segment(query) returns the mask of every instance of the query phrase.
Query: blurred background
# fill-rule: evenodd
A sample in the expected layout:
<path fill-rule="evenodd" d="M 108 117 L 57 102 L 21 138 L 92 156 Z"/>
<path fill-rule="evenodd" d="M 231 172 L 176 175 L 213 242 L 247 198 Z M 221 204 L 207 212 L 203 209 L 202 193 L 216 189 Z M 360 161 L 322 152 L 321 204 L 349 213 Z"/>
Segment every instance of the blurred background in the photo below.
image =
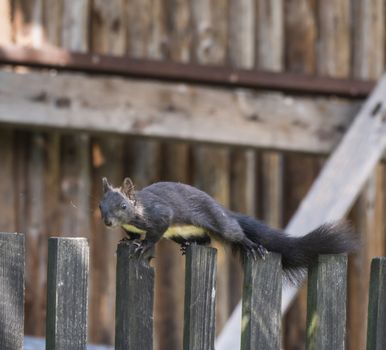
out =
<path fill-rule="evenodd" d="M 130 176 L 138 189 L 155 181 L 168 180 L 192 184 L 206 191 L 227 207 L 256 216 L 273 226 L 284 228 L 317 176 L 326 158 L 340 140 L 363 100 L 346 97 L 290 95 L 286 92 L 250 91 L 239 88 L 210 87 L 200 92 L 199 88 L 179 83 L 176 89 L 187 89 L 192 96 L 191 119 L 200 111 L 200 97 L 205 95 L 220 119 L 223 91 L 233 97 L 238 109 L 244 108 L 238 98 L 244 94 L 263 101 L 286 101 L 306 110 L 316 109 L 320 118 L 293 122 L 289 106 L 287 124 L 285 108 L 278 119 L 262 108 L 258 114 L 249 114 L 250 123 L 260 122 L 268 140 L 267 147 L 249 147 L 243 140 L 243 131 L 229 121 L 242 146 L 203 142 L 191 142 L 188 129 L 178 139 L 143 137 L 135 130 L 145 126 L 137 123 L 129 134 L 93 130 L 92 113 L 84 117 L 82 111 L 108 105 L 107 112 L 126 108 L 135 114 L 129 105 L 118 105 L 124 91 L 114 92 L 114 77 L 92 76 L 93 81 L 100 79 L 107 93 L 104 97 L 93 92 L 91 84 L 79 85 L 79 91 L 68 92 L 71 79 L 92 79 L 81 72 L 64 73 L 42 68 L 36 69 L 4 64 L 0 67 L 4 74 L 34 74 L 35 79 L 23 79 L 36 102 L 51 104 L 44 110 L 46 120 L 54 118 L 61 109 L 70 109 L 79 120 L 87 117 L 91 129 L 49 128 L 0 123 L 0 231 L 18 231 L 26 234 L 27 250 L 26 272 L 25 333 L 44 337 L 45 319 L 47 236 L 83 236 L 89 238 L 91 247 L 89 321 L 89 342 L 112 345 L 114 338 L 115 273 L 115 249 L 122 232 L 106 230 L 100 219 L 98 204 L 101 194 L 101 179 L 104 175 L 117 187 L 125 176 Z M 280 72 L 289 72 L 350 79 L 378 79 L 384 68 L 385 34 L 385 9 L 383 0 L 49 0 L 0 0 L 0 43 L 4 53 L 9 44 L 45 50 L 56 47 L 75 52 L 104 54 L 131 58 Z M 363 241 L 362 250 L 350 259 L 348 286 L 348 349 L 363 349 L 365 343 L 369 265 L 372 257 L 385 254 L 385 203 L 384 164 L 380 163 L 361 193 L 349 215 Z M 180 349 L 182 345 L 184 276 L 184 261 L 176 244 L 162 240 L 158 245 L 156 258 L 155 339 L 158 349 Z M 240 298 L 242 273 L 239 263 L 220 247 L 218 258 L 217 332 L 219 333 Z M 306 288 L 302 288 L 298 297 L 283 319 L 283 348 L 303 350 L 305 338 Z M 177 83 L 155 82 L 160 90 L 157 100 L 160 117 L 178 112 L 178 97 L 162 94 L 162 86 Z M 47 75 L 52 80 L 63 76 L 62 97 L 53 102 L 36 88 L 47 81 Z M 296 144 L 303 130 L 314 135 L 297 150 L 280 141 L 284 132 Z M 10 80 L 0 78 L 0 89 L 5 100 L 11 87 Z M 152 82 L 147 80 L 149 97 L 143 92 L 143 104 L 154 102 Z M 39 112 L 24 106 L 23 113 L 32 118 Z M 76 98 L 78 92 L 90 97 L 83 105 Z M 114 113 L 106 113 L 105 124 L 114 123 Z M 140 79 L 123 78 L 131 81 L 133 90 Z M 215 123 L 207 133 L 217 133 Z M 263 126 L 271 121 L 275 118 L 271 128 Z"/>

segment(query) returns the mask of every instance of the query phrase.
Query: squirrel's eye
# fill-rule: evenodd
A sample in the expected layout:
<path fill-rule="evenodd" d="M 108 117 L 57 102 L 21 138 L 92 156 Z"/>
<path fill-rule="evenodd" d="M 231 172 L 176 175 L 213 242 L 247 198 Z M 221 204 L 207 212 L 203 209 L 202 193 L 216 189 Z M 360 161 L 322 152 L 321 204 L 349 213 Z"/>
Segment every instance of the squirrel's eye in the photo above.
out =
<path fill-rule="evenodd" d="M 128 206 L 124 203 L 122 204 L 121 205 L 121 209 L 125 210 L 127 207 Z"/>

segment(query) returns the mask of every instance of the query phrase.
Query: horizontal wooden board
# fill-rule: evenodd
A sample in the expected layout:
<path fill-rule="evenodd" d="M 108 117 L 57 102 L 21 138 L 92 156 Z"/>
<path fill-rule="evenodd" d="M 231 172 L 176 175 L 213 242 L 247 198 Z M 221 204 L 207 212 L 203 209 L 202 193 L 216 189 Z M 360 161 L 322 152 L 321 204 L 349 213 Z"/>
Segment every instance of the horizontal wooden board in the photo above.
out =
<path fill-rule="evenodd" d="M 183 84 L 108 77 L 94 77 L 76 73 L 59 74 L 46 72 L 37 72 L 22 74 L 4 71 L 0 73 L 0 123 L 18 127 L 28 127 L 62 129 L 73 131 L 88 131 L 94 133 L 114 133 L 199 142 L 306 152 L 322 154 L 330 152 L 340 139 L 361 105 L 360 101 L 321 97 L 303 97 L 285 96 L 279 93 L 267 93 L 245 89 L 227 89 L 193 86 Z"/>

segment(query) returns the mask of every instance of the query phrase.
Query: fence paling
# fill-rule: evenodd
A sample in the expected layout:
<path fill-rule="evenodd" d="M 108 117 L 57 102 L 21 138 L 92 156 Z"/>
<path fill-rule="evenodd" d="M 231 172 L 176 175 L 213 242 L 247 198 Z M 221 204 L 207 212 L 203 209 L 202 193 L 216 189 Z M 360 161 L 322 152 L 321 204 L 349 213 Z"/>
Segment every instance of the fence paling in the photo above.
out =
<path fill-rule="evenodd" d="M 122 242 L 118 244 L 117 257 L 116 305 L 116 321 L 115 350 L 137 349 L 144 350 L 151 350 L 153 346 L 153 319 L 154 287 L 154 269 L 148 264 L 147 260 L 140 258 L 138 253 L 135 253 L 136 245 L 129 242 Z"/>
<path fill-rule="evenodd" d="M 192 245 L 187 248 L 186 257 L 185 294 L 185 303 L 183 347 L 184 350 L 213 350 L 215 337 L 215 306 L 216 284 L 216 249 L 197 245 Z"/>
<path fill-rule="evenodd" d="M 5 350 L 22 350 L 23 346 L 24 326 L 24 282 L 25 246 L 24 235 L 11 233 L 0 233 L 0 349 Z"/>
<path fill-rule="evenodd" d="M 320 255 L 316 263 L 309 268 L 308 279 L 307 318 L 307 350 L 313 350 L 345 350 L 346 322 L 347 267 L 347 256 L 343 254 L 339 255 Z"/>
<path fill-rule="evenodd" d="M 88 241 L 84 238 L 50 238 L 48 242 L 47 292 L 46 348 L 52 350 L 82 350 L 86 348 L 87 334 L 87 310 L 89 255 Z"/>
<path fill-rule="evenodd" d="M 386 331 L 385 333 L 386 324 L 386 257 L 377 257 L 372 260 L 371 267 L 370 285 L 369 292 L 368 319 L 367 342 L 367 350 L 379 350 L 386 349 Z"/>
<path fill-rule="evenodd" d="M 263 349 L 267 350 L 280 349 L 280 335 L 281 315 L 280 311 L 281 305 L 282 279 L 281 258 L 279 254 L 270 253 L 265 260 L 249 257 L 245 257 L 244 268 L 244 277 L 242 307 L 242 322 L 241 345 L 241 350 Z"/>
<path fill-rule="evenodd" d="M 85 349 L 87 332 L 87 305 L 89 248 L 86 238 L 49 238 L 47 286 L 47 330 L 46 349 L 61 350 Z M 116 315 L 116 349 L 132 349 L 151 350 L 153 346 L 153 313 L 154 271 L 145 259 L 140 258 L 135 252 L 136 245 L 127 242 L 118 244 Z M 326 350 L 345 350 L 347 255 L 336 255 L 320 255 L 314 265 L 310 266 L 308 281 L 307 349 Z M 265 260 L 246 258 L 244 266 L 243 317 L 241 346 L 243 350 L 256 349 L 280 349 L 280 310 L 282 275 L 280 254 L 270 253 Z M 184 350 L 214 349 L 215 319 L 215 305 L 216 249 L 193 245 L 187 249 L 185 290 Z M 24 260 L 25 251 L 24 234 L 0 233 L 0 348 L 6 350 L 21 350 L 23 346 Z M 384 330 L 386 326 L 386 257 L 372 259 L 371 271 L 368 320 L 367 350 L 385 349 L 386 339 Z"/>

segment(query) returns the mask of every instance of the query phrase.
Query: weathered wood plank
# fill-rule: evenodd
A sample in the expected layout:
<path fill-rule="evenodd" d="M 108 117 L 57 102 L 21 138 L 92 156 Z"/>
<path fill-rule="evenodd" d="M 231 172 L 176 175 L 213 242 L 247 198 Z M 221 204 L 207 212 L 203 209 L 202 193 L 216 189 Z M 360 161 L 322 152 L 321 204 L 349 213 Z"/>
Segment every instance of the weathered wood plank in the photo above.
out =
<path fill-rule="evenodd" d="M 23 350 L 24 323 L 24 278 L 25 252 L 24 235 L 11 233 L 0 233 L 0 348 L 3 350 Z"/>
<path fill-rule="evenodd" d="M 62 186 L 61 184 L 63 203 L 62 202 L 63 224 L 62 231 L 64 235 L 74 235 L 90 236 L 89 198 L 90 188 L 90 148 L 89 135 L 85 133 L 75 135 L 67 135 L 62 138 Z M 63 7 L 62 12 L 61 43 L 64 48 L 75 51 L 85 52 L 89 47 L 88 36 L 89 26 L 88 22 L 89 14 L 89 0 L 66 0 L 62 5 Z M 62 107 L 68 104 L 66 96 L 62 94 L 62 99 L 59 103 Z"/>
<path fill-rule="evenodd" d="M 269 254 L 265 260 L 257 259 L 247 258 L 245 262 L 244 273 L 244 284 L 242 306 L 242 317 L 241 350 L 263 349 L 267 350 L 274 349 L 280 349 L 281 337 L 280 331 L 281 325 L 281 312 L 280 305 L 281 301 L 282 281 L 281 256 L 278 254 Z"/>
<path fill-rule="evenodd" d="M 260 93 L 247 90 L 233 92 L 223 89 L 194 87 L 178 84 L 170 84 L 111 78 L 94 78 L 79 74 L 51 75 L 47 73 L 34 73 L 19 75 L 7 72 L 0 72 L 0 123 L 16 126 L 22 126 L 80 131 L 84 130 L 101 133 L 117 133 L 203 142 L 317 153 L 329 153 L 339 141 L 358 109 L 361 103 L 335 98 L 305 98 Z"/>
<path fill-rule="evenodd" d="M 25 158 L 18 160 L 19 164 L 25 161 L 25 166 L 20 167 L 19 180 L 25 182 L 25 206 L 20 208 L 19 212 L 23 224 L 20 229 L 26 233 L 26 273 L 26 299 L 25 308 L 26 312 L 25 329 L 27 334 L 43 336 L 44 332 L 44 308 L 46 292 L 44 278 L 40 278 L 41 274 L 46 268 L 47 242 L 44 238 L 44 187 L 43 182 L 44 160 L 44 142 L 43 135 L 39 132 L 35 132 L 31 135 L 17 133 L 17 146 L 23 148 Z M 14 35 L 16 44 L 37 47 L 41 46 L 43 40 L 42 19 L 42 0 L 15 0 Z"/>
<path fill-rule="evenodd" d="M 375 256 L 383 256 L 385 252 L 385 227 L 384 164 L 379 164 L 368 179 L 353 209 L 353 222 L 355 222 L 357 231 L 360 235 L 361 249 L 353 258 L 353 262 L 349 268 L 349 311 L 350 317 L 348 326 L 350 335 L 348 346 L 351 350 L 363 350 L 366 345 L 366 329 L 368 289 L 370 274 L 371 259 Z M 384 71 L 384 51 L 382 47 L 385 39 L 384 24 L 385 16 L 384 1 L 378 0 L 357 0 L 352 2 L 353 8 L 352 14 L 353 28 L 353 41 L 354 45 L 352 54 L 353 64 L 352 73 L 356 78 L 377 79 Z"/>
<path fill-rule="evenodd" d="M 82 52 L 87 51 L 88 45 L 89 26 L 88 24 L 90 0 L 67 0 L 62 2 L 62 10 L 61 43 L 62 47 L 75 51 Z"/>
<path fill-rule="evenodd" d="M 114 185 L 119 185 L 125 176 L 124 171 L 125 160 L 124 155 L 125 140 L 120 134 L 113 137 L 103 136 L 91 138 L 92 160 L 92 185 L 91 189 L 93 214 L 92 219 L 94 238 L 91 242 L 92 262 L 91 276 L 92 284 L 90 299 L 90 342 L 112 344 L 114 340 L 114 329 L 115 313 L 110 311 L 115 309 L 116 262 L 115 253 L 118 240 L 124 235 L 123 231 L 119 228 L 108 230 L 101 219 L 98 204 L 103 192 L 101 181 L 102 177 L 107 177 Z M 91 34 L 90 51 L 105 54 L 122 55 L 126 53 L 126 36 L 127 26 L 125 13 L 126 9 L 125 1 L 121 0 L 108 1 L 96 0 L 91 3 Z"/>
<path fill-rule="evenodd" d="M 306 348 L 310 350 L 328 350 L 332 349 L 341 350 L 345 350 L 346 336 L 346 308 L 347 274 L 347 255 L 321 255 L 316 263 L 309 268 L 308 277 L 307 325 L 307 341 Z"/>
<path fill-rule="evenodd" d="M 0 230 L 9 231 L 15 231 L 16 227 L 16 215 L 15 210 L 17 197 L 14 188 L 14 155 L 13 151 L 14 141 L 14 133 L 12 130 L 0 129 L 0 157 L 1 161 L 0 174 L 0 201 L 2 209 L 2 213 L 0 217 Z"/>
<path fill-rule="evenodd" d="M 285 65 L 287 71 L 302 73 L 315 74 L 316 66 L 316 56 L 317 22 L 315 9 L 316 5 L 316 0 L 288 0 L 284 2 L 285 38 Z M 283 198 L 284 222 L 287 223 L 295 212 L 299 204 L 310 188 L 320 168 L 317 158 L 302 154 L 290 153 L 284 156 L 284 193 Z M 297 297 L 294 301 L 284 317 L 283 330 L 283 348 L 288 349 L 305 349 L 305 336 L 307 293 L 306 286 L 302 286 Z"/>
<path fill-rule="evenodd" d="M 12 34 L 12 16 L 11 12 L 12 3 L 8 0 L 0 0 L 0 16 L 1 20 L 0 29 L 0 45 L 9 44 L 11 40 Z"/>
<path fill-rule="evenodd" d="M 227 42 L 226 36 L 227 24 L 227 15 L 228 5 L 226 0 L 218 0 L 214 2 L 210 0 L 196 0 L 191 4 L 193 41 L 192 50 L 192 60 L 200 64 L 223 65 L 225 61 Z M 212 147 L 205 145 L 198 145 L 193 148 L 193 184 L 199 188 L 207 192 L 223 205 L 229 208 L 230 196 L 230 178 L 229 149 L 225 147 Z M 216 282 L 218 286 L 216 317 L 216 325 L 220 330 L 227 320 L 231 311 L 230 308 L 230 295 L 229 291 L 230 277 L 230 262 L 222 248 L 218 250 L 218 261 L 217 265 L 218 273 Z M 215 247 L 217 247 L 217 242 L 213 242 Z"/>
<path fill-rule="evenodd" d="M 383 257 L 373 258 L 371 265 L 371 270 L 369 294 L 368 313 L 367 340 L 367 350 L 380 350 L 386 348 L 386 334 L 384 330 L 386 326 L 386 301 L 385 297 L 386 287 L 386 258 Z"/>
<path fill-rule="evenodd" d="M 33 133 L 27 142 L 28 147 L 27 156 L 27 169 L 26 180 L 27 196 L 26 200 L 27 204 L 25 215 L 26 223 L 26 250 L 28 253 L 26 259 L 26 277 L 27 295 L 26 299 L 30 301 L 28 309 L 26 304 L 26 330 L 27 334 L 44 335 L 44 309 L 46 294 L 46 282 L 42 275 L 46 268 L 47 260 L 47 243 L 45 227 L 45 186 L 44 182 L 45 152 L 45 141 L 42 133 Z"/>
<path fill-rule="evenodd" d="M 115 253 L 118 240 L 123 237 L 123 231 L 119 228 L 108 230 L 101 219 L 98 204 L 103 193 L 101 179 L 106 176 L 112 184 L 119 185 L 124 177 L 123 167 L 124 161 L 124 141 L 122 137 L 117 137 L 113 139 L 101 137 L 91 139 L 92 143 L 92 177 L 93 181 L 92 190 L 92 203 L 93 217 L 92 221 L 93 233 L 93 238 L 91 242 L 91 268 L 92 289 L 90 295 L 90 341 L 96 343 L 112 344 L 114 339 L 114 326 L 115 316 L 113 312 L 115 303 L 116 267 L 116 262 Z"/>
<path fill-rule="evenodd" d="M 215 309 L 216 287 L 216 249 L 198 245 L 192 245 L 187 248 L 186 257 L 185 299 L 184 331 L 183 350 L 210 350 L 214 349 L 215 330 Z"/>
<path fill-rule="evenodd" d="M 48 242 L 47 292 L 47 312 L 46 335 L 46 345 L 47 349 L 57 350 L 84 349 L 86 345 L 87 337 L 88 274 L 89 260 L 89 249 L 87 240 L 83 238 L 50 238 Z"/>
<path fill-rule="evenodd" d="M 317 2 L 318 28 L 319 29 L 317 47 L 318 52 L 317 67 L 317 72 L 321 75 L 339 77 L 347 77 L 350 72 L 350 33 L 351 29 L 350 22 L 350 0 L 325 0 Z"/>
<path fill-rule="evenodd" d="M 283 57 L 284 39 L 283 22 L 284 4 L 282 0 L 258 0 L 256 3 L 257 10 L 256 31 L 257 35 L 256 42 L 256 68 L 268 71 L 281 71 L 283 68 Z M 261 191 L 263 200 L 260 204 L 261 206 L 261 217 L 270 225 L 274 227 L 282 227 L 283 205 L 283 158 L 280 153 L 268 152 L 262 152 L 260 155 L 260 177 Z"/>
<path fill-rule="evenodd" d="M 184 259 L 177 244 L 167 240 L 161 240 L 156 246 L 156 258 L 155 295 L 155 327 L 158 349 L 181 349 L 183 341 L 184 284 L 180 282 L 184 280 Z M 188 62 L 190 58 L 191 41 L 190 4 L 190 0 L 167 0 L 155 2 L 162 3 L 164 10 L 164 24 L 165 30 L 163 43 L 165 56 L 175 62 Z M 192 170 L 189 157 L 190 146 L 185 142 L 166 142 L 161 144 L 161 162 L 160 176 L 162 180 L 189 183 L 191 179 L 190 174 Z"/>
<path fill-rule="evenodd" d="M 288 154 L 285 158 L 285 172 L 284 174 L 285 182 L 284 186 L 285 190 L 284 202 L 285 214 L 285 222 L 289 221 L 296 211 L 297 208 L 311 187 L 321 167 L 321 161 L 317 157 L 301 154 Z M 307 297 L 307 286 L 303 285 L 300 289 L 298 295 L 284 316 L 284 321 L 283 329 L 284 337 L 283 349 L 304 349 L 305 345 L 306 333 L 305 329 L 306 321 Z"/>
<path fill-rule="evenodd" d="M 136 245 L 128 242 L 122 242 L 118 244 L 117 257 L 116 303 L 115 349 L 119 350 L 134 349 L 153 350 L 153 308 L 154 270 L 144 259 L 139 258 L 137 253 L 135 253 Z"/>

